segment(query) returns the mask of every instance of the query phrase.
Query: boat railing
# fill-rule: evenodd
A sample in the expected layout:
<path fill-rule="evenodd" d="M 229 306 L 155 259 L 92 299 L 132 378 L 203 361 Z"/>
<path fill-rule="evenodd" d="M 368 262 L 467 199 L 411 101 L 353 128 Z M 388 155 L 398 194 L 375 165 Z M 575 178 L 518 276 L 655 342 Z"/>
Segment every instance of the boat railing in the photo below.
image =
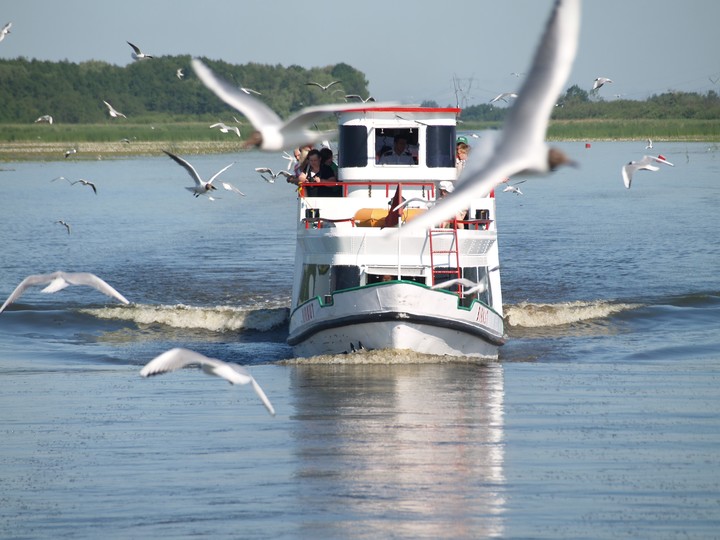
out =
<path fill-rule="evenodd" d="M 368 197 L 372 197 L 372 192 L 375 187 L 384 190 L 384 196 L 392 196 L 399 187 L 401 191 L 404 187 L 421 188 L 423 191 L 428 190 L 427 196 L 429 200 L 435 200 L 435 182 L 433 181 L 380 180 L 372 181 L 353 181 L 344 182 L 340 181 L 300 182 L 298 191 L 301 198 L 308 197 L 307 188 L 326 187 L 342 187 L 343 197 L 348 197 L 349 190 L 361 187 L 367 187 L 368 191 Z"/>

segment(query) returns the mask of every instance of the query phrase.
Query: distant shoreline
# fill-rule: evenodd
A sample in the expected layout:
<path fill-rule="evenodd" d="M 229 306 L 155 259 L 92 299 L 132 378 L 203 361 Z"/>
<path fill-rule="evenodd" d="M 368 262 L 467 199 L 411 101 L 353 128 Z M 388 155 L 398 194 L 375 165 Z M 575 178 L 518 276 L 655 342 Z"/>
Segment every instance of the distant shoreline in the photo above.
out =
<path fill-rule="evenodd" d="M 66 159 L 83 160 L 117 159 L 127 157 L 162 155 L 163 149 L 186 155 L 203 154 L 237 153 L 245 151 L 239 141 L 177 141 L 109 142 L 82 142 L 74 145 L 60 142 L 13 141 L 15 142 L 0 142 L 0 162 L 27 161 L 61 161 L 65 159 L 65 152 L 72 147 L 78 151 Z M 644 141 L 644 138 L 577 138 L 547 138 L 552 142 L 579 142 L 577 143 Z M 704 142 L 716 144 L 720 141 L 705 137 L 658 137 L 654 142 Z"/>

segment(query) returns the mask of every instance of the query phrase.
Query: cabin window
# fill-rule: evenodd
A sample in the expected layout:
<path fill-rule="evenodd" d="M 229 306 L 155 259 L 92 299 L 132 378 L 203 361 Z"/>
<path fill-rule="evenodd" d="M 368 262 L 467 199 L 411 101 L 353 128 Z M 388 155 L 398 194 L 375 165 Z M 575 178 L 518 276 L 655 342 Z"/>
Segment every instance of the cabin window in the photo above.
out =
<path fill-rule="evenodd" d="M 368 163 L 368 149 L 367 142 L 368 134 L 366 126 L 344 125 L 339 128 L 338 166 L 343 168 L 352 167 L 366 167 Z"/>
<path fill-rule="evenodd" d="M 481 283 L 485 284 L 485 288 L 477 293 L 465 297 L 461 302 L 463 306 L 469 307 L 472 303 L 473 300 L 478 300 L 488 306 L 492 306 L 492 300 L 487 269 L 486 267 L 467 267 L 462 269 L 463 277 L 477 283 Z"/>
<path fill-rule="evenodd" d="M 360 269 L 356 266 L 352 266 L 342 265 L 334 266 L 314 264 L 304 264 L 302 278 L 298 299 L 298 304 L 317 296 L 324 297 L 338 290 L 356 287 L 360 285 Z"/>
<path fill-rule="evenodd" d="M 418 162 L 419 144 L 418 135 L 418 129 L 408 128 L 375 128 L 375 142 L 376 164 L 385 165 L 416 165 Z"/>
<path fill-rule="evenodd" d="M 428 168 L 451 167 L 455 167 L 455 162 L 456 146 L 455 127 L 443 125 L 428 125 L 426 131 L 426 163 Z"/>

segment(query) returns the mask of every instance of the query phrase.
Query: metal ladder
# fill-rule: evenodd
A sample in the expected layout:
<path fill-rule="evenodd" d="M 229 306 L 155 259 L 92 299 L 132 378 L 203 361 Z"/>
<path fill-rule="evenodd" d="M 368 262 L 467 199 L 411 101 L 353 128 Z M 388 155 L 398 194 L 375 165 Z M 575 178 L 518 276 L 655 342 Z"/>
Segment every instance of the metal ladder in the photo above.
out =
<path fill-rule="evenodd" d="M 457 230 L 455 220 L 452 221 L 452 229 L 436 229 L 432 228 L 428 230 L 428 234 L 430 251 L 430 263 L 432 274 L 432 285 L 456 278 L 462 278 L 462 271 L 460 266 Z M 433 240 L 433 236 L 444 235 L 453 235 L 451 242 L 450 249 L 446 250 L 435 249 Z M 455 268 L 445 267 L 436 267 L 435 259 L 436 255 L 451 255 L 455 254 Z M 458 294 L 462 294 L 462 287 L 459 283 L 457 289 Z"/>

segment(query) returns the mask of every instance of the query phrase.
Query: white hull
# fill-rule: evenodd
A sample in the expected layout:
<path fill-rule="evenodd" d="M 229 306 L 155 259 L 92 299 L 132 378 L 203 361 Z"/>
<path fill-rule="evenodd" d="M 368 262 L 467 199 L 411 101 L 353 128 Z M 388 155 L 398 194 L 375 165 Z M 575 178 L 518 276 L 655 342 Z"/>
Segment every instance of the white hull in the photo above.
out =
<path fill-rule="evenodd" d="M 333 294 L 332 304 L 323 304 L 318 297 L 299 307 L 291 316 L 289 342 L 293 347 L 295 355 L 304 357 L 325 354 L 338 354 L 360 349 L 406 349 L 425 354 L 474 357 L 496 359 L 498 355 L 498 348 L 503 342 L 501 316 L 479 302 L 475 302 L 469 307 L 458 306 L 458 296 L 447 292 L 434 290 L 414 283 L 384 283 Z"/>

